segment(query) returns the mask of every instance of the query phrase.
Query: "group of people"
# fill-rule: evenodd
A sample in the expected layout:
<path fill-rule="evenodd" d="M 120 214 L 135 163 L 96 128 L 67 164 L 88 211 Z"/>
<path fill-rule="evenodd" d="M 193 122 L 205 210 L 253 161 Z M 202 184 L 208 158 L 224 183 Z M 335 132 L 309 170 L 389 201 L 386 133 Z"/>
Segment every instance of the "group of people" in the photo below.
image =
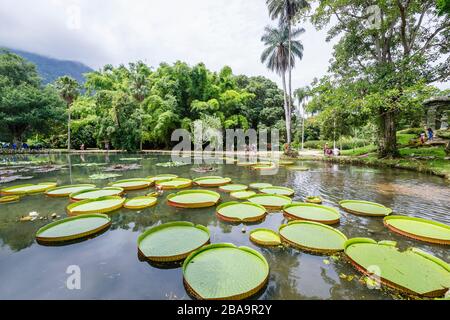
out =
<path fill-rule="evenodd" d="M 325 156 L 339 156 L 340 154 L 340 149 L 336 147 L 334 148 L 333 149 L 329 147 L 328 143 L 326 143 L 323 150 Z"/>
<path fill-rule="evenodd" d="M 434 132 L 433 131 L 430 127 L 426 129 L 426 133 L 424 132 L 423 131 L 420 135 L 420 140 L 421 144 L 424 144 L 425 142 L 425 138 L 427 135 L 428 141 L 433 141 L 434 136 Z"/>

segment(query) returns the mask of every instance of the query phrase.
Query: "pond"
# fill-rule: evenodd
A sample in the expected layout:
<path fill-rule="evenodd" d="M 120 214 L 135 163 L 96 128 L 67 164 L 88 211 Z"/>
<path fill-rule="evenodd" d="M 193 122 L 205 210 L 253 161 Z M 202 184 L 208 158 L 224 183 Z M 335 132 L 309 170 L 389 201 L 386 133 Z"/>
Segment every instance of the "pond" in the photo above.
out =
<path fill-rule="evenodd" d="M 24 197 L 20 202 L 0 205 L 0 299 L 191 299 L 184 288 L 181 268 L 160 268 L 138 259 L 137 238 L 145 230 L 155 225 L 173 221 L 188 221 L 206 226 L 210 229 L 212 243 L 225 242 L 252 247 L 262 253 L 270 265 L 270 277 L 267 287 L 254 299 L 391 299 L 397 296 L 384 290 L 372 290 L 357 280 L 362 276 L 342 257 L 335 260 L 328 257 L 311 255 L 292 248 L 263 248 L 255 246 L 249 239 L 249 233 L 252 229 L 264 227 L 278 230 L 279 226 L 287 221 L 280 212 L 273 212 L 261 223 L 248 225 L 244 234 L 242 225 L 230 224 L 217 219 L 214 208 L 196 209 L 178 209 L 167 205 L 166 197 L 172 191 L 165 191 L 163 196 L 159 198 L 157 206 L 139 211 L 133 211 L 124 209 L 111 213 L 112 225 L 108 231 L 92 239 L 70 245 L 51 247 L 39 245 L 35 240 L 35 232 L 50 221 L 37 219 L 29 222 L 19 222 L 20 218 L 35 210 L 43 217 L 55 213 L 63 218 L 68 198 L 47 198 L 43 194 Z M 218 175 L 231 178 L 236 183 L 248 184 L 256 182 L 266 182 L 279 186 L 289 187 L 295 190 L 294 201 L 303 201 L 307 195 L 321 195 L 326 205 L 338 208 L 338 201 L 345 199 L 357 199 L 377 202 L 392 208 L 396 214 L 420 217 L 450 224 L 450 207 L 449 184 L 442 178 L 407 171 L 391 169 L 378 169 L 311 161 L 296 161 L 295 166 L 309 167 L 309 171 L 292 171 L 281 167 L 276 175 L 268 175 L 231 164 L 219 164 L 215 173 L 203 174 L 192 171 L 193 165 L 169 168 L 156 166 L 157 163 L 170 161 L 170 156 L 160 155 L 87 154 L 83 155 L 68 155 L 32 156 L 34 161 L 42 158 L 64 166 L 58 171 L 43 173 L 22 173 L 35 177 L 29 180 L 0 184 L 1 188 L 17 184 L 55 181 L 59 185 L 89 183 L 102 187 L 114 180 L 90 180 L 89 175 L 103 173 L 104 168 L 112 164 L 137 163 L 143 166 L 135 170 L 117 172 L 123 176 L 115 179 L 144 177 L 166 173 L 171 173 L 187 178 L 195 178 L 206 175 Z M 337 228 L 350 238 L 357 237 L 368 237 L 377 240 L 396 240 L 400 248 L 417 247 L 449 262 L 450 256 L 448 248 L 412 240 L 390 232 L 383 224 L 382 218 L 371 218 L 352 215 L 341 210 L 342 218 Z M 69 290 L 65 284 L 69 276 L 66 272 L 70 265 L 79 265 L 81 273 L 81 290 Z M 17 158 L 4 156 L 3 160 L 25 166 L 29 158 L 25 156 Z M 127 198 L 147 194 L 149 190 L 127 192 Z M 221 192 L 223 202 L 234 200 L 228 194 Z M 140 158 L 127 161 L 123 157 Z"/>

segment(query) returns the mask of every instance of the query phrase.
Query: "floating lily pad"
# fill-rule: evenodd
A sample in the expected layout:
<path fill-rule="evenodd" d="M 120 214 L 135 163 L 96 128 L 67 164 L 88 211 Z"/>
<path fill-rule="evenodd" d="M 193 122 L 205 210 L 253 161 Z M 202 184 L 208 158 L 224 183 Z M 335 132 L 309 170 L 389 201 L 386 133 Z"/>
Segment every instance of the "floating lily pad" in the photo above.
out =
<path fill-rule="evenodd" d="M 259 164 L 256 161 L 254 162 L 236 162 L 237 167 L 238 166 L 245 167 L 249 167 Z"/>
<path fill-rule="evenodd" d="M 233 201 L 235 202 L 228 202 L 221 205 L 216 209 L 216 213 L 219 218 L 226 221 L 233 222 L 254 222 L 259 221 L 264 219 L 267 213 L 265 208 L 262 206 L 254 203 L 248 202 L 244 202 L 242 203 Z"/>
<path fill-rule="evenodd" d="M 124 208 L 135 210 L 139 210 L 147 208 L 154 206 L 157 202 L 157 198 L 149 196 L 139 196 L 141 197 L 137 197 L 130 199 L 126 200 L 124 204 Z"/>
<path fill-rule="evenodd" d="M 292 203 L 292 199 L 286 196 L 278 195 L 261 194 L 250 197 L 248 200 L 250 201 L 250 202 L 258 204 L 263 206 L 268 209 L 280 209 L 286 205 Z"/>
<path fill-rule="evenodd" d="M 117 181 L 110 184 L 113 187 L 118 187 L 122 188 L 126 191 L 138 190 L 145 189 L 149 187 L 154 183 L 148 179 L 141 179 L 137 178 L 135 179 L 130 179 Z"/>
<path fill-rule="evenodd" d="M 39 193 L 45 192 L 47 190 L 51 188 L 56 187 L 57 183 L 49 182 L 43 182 L 45 183 L 33 184 L 28 184 L 18 185 L 6 188 L 0 190 L 1 195 L 23 195 Z"/>
<path fill-rule="evenodd" d="M 259 163 L 250 167 L 254 170 L 271 170 L 276 168 L 276 165 L 273 163 Z"/>
<path fill-rule="evenodd" d="M 252 183 L 251 185 L 250 183 L 250 188 L 259 190 L 260 189 L 270 187 L 274 186 L 273 185 L 269 183 Z"/>
<path fill-rule="evenodd" d="M 156 186 L 164 190 L 170 190 L 188 188 L 192 186 L 192 180 L 188 179 L 180 178 L 173 178 L 173 179 L 158 181 L 156 182 Z"/>
<path fill-rule="evenodd" d="M 216 187 L 223 186 L 232 182 L 230 178 L 225 178 L 218 176 L 207 176 L 209 177 L 204 177 L 198 178 L 193 180 L 195 184 L 196 184 L 203 187 Z"/>
<path fill-rule="evenodd" d="M 107 165 L 107 163 L 77 163 L 79 164 L 74 164 L 71 166 L 76 167 L 94 167 Z"/>
<path fill-rule="evenodd" d="M 286 160 L 281 160 L 277 163 L 280 165 L 285 166 L 289 166 L 294 164 L 295 163 L 294 161 Z"/>
<path fill-rule="evenodd" d="M 171 206 L 183 208 L 197 208 L 210 207 L 216 205 L 220 199 L 220 195 L 216 192 L 211 191 L 207 190 L 188 190 L 186 191 L 182 191 L 175 194 L 172 194 L 167 197 L 168 203 Z"/>
<path fill-rule="evenodd" d="M 121 177 L 122 176 L 121 174 L 107 173 L 103 173 L 101 174 L 94 174 L 89 176 L 90 179 L 93 180 L 105 180 L 113 178 Z"/>
<path fill-rule="evenodd" d="M 246 200 L 250 198 L 252 196 L 256 195 L 256 192 L 252 191 L 236 191 L 238 192 L 234 192 L 230 193 L 230 196 L 233 198 L 241 200 Z"/>
<path fill-rule="evenodd" d="M 79 201 L 84 200 L 95 199 L 107 196 L 119 196 L 123 194 L 124 193 L 124 189 L 123 188 L 115 187 L 105 187 L 107 188 L 99 189 L 101 188 L 96 188 L 88 189 L 76 192 L 69 195 L 71 201 Z"/>
<path fill-rule="evenodd" d="M 305 221 L 293 221 L 288 224 L 281 226 L 279 231 L 282 241 L 296 248 L 309 252 L 320 254 L 331 254 L 344 250 L 344 245 L 347 240 L 346 236 L 338 230 L 327 225 L 315 222 Z"/>
<path fill-rule="evenodd" d="M 273 186 L 272 187 L 268 187 L 259 189 L 261 193 L 276 195 L 290 196 L 294 195 L 295 191 L 294 190 L 290 188 Z"/>
<path fill-rule="evenodd" d="M 295 171 L 309 171 L 309 168 L 305 167 L 297 166 L 288 166 L 288 168 L 287 166 L 288 170 Z"/>
<path fill-rule="evenodd" d="M 446 245 L 450 245 L 450 226 L 433 221 L 414 217 L 396 216 L 391 216 L 384 219 L 384 224 L 390 229 L 395 232 L 405 236 L 411 238 L 427 242 Z"/>
<path fill-rule="evenodd" d="M 5 197 L 0 197 L 0 204 L 15 202 L 19 201 L 20 200 L 20 196 L 3 196 Z"/>
<path fill-rule="evenodd" d="M 151 176 L 146 178 L 154 182 L 169 180 L 173 179 L 178 178 L 178 175 L 170 174 L 161 174 L 163 175 Z"/>
<path fill-rule="evenodd" d="M 320 205 L 305 203 L 296 203 L 288 205 L 283 208 L 283 212 L 286 217 L 293 220 L 297 220 L 312 221 L 321 223 L 326 224 L 334 224 L 339 223 L 340 219 L 340 215 L 338 211 L 334 208 Z"/>
<path fill-rule="evenodd" d="M 219 187 L 219 191 L 220 189 L 221 191 L 231 193 L 231 192 L 244 191 L 248 189 L 248 186 L 241 184 L 230 184 L 223 186 Z"/>
<path fill-rule="evenodd" d="M 86 190 L 95 188 L 95 185 L 89 184 L 80 184 L 78 185 L 70 185 L 53 188 L 46 190 L 45 194 L 48 196 L 53 197 L 68 197 L 70 194 Z"/>
<path fill-rule="evenodd" d="M 353 200 L 344 200 L 338 203 L 343 210 L 356 215 L 369 216 L 387 216 L 392 213 L 392 209 L 388 208 L 383 205 L 377 203 L 365 201 Z"/>
<path fill-rule="evenodd" d="M 187 222 L 171 222 L 154 227 L 141 234 L 138 239 L 138 247 L 139 253 L 151 261 L 162 262 L 171 262 L 183 260 L 191 253 L 209 243 L 210 235 L 209 231 L 206 227 L 199 225 L 195 226 L 193 223 Z"/>
<path fill-rule="evenodd" d="M 277 246 L 281 244 L 281 240 L 279 235 L 278 233 L 274 231 L 269 229 L 260 228 L 258 229 L 252 230 L 250 233 L 250 240 L 255 243 L 262 246 Z"/>
<path fill-rule="evenodd" d="M 317 196 L 308 196 L 307 198 L 306 196 L 305 202 L 307 203 L 318 204 L 322 204 L 322 202 L 323 202 L 321 197 Z"/>
<path fill-rule="evenodd" d="M 190 163 L 175 161 L 171 161 L 169 162 L 161 163 L 157 163 L 156 166 L 161 167 L 178 167 L 187 165 Z"/>
<path fill-rule="evenodd" d="M 106 172 L 119 172 L 133 170 L 138 170 L 142 168 L 142 165 L 136 164 L 115 164 L 103 170 Z"/>
<path fill-rule="evenodd" d="M 372 239 L 360 238 L 355 238 L 347 241 L 345 245 L 345 253 L 357 270 L 367 275 L 371 274 L 377 271 L 382 284 L 409 294 L 427 297 L 442 297 L 450 287 L 450 266 L 441 260 L 416 248 L 411 248 L 402 252 L 396 248 L 396 243 L 391 241 L 382 241 L 378 243 Z M 377 270 L 372 269 L 375 265 Z"/>
<path fill-rule="evenodd" d="M 53 222 L 39 229 L 36 234 L 36 239 L 41 243 L 49 243 L 70 241 L 87 237 L 101 232 L 110 227 L 111 223 L 111 219 L 107 216 L 103 214 L 86 214 L 78 216 L 66 218 L 58 221 Z"/>
<path fill-rule="evenodd" d="M 121 158 L 118 160 L 123 161 L 139 161 L 144 159 L 141 157 L 137 157 L 135 158 L 132 157 L 128 158 Z"/>
<path fill-rule="evenodd" d="M 116 196 L 107 196 L 96 199 L 85 200 L 74 203 L 67 206 L 67 211 L 70 215 L 74 215 L 96 213 L 106 213 L 114 211 L 120 209 L 123 205 L 126 199 Z"/>
<path fill-rule="evenodd" d="M 269 266 L 266 260 L 261 254 L 254 250 L 247 247 L 237 247 L 232 244 L 214 244 L 203 247 L 192 253 L 185 261 L 183 265 L 183 271 L 184 283 L 187 290 L 191 295 L 198 299 L 217 299 L 233 300 L 249 298 L 263 289 L 268 281 L 269 271 Z"/>

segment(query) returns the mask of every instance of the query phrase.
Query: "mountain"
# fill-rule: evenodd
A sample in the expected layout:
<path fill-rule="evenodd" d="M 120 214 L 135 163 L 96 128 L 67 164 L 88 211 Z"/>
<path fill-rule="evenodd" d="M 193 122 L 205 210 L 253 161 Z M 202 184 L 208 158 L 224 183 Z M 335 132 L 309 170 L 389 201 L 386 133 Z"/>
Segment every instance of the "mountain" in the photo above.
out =
<path fill-rule="evenodd" d="M 22 57 L 26 59 L 35 64 L 44 84 L 50 83 L 57 79 L 58 77 L 66 75 L 70 76 L 75 79 L 80 83 L 84 83 L 85 79 L 83 75 L 85 73 L 91 72 L 94 70 L 87 66 L 82 63 L 74 61 L 62 60 L 57 59 L 33 53 L 9 48 L 5 48 L 5 49 Z"/>

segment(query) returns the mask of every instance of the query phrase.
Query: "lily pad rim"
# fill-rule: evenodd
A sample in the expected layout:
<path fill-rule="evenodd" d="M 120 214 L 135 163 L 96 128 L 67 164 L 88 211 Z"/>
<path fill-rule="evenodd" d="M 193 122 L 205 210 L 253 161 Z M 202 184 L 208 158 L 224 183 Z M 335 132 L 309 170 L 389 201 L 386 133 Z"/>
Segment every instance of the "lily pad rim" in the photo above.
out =
<path fill-rule="evenodd" d="M 71 185 L 67 185 L 55 187 L 48 189 L 45 192 L 46 195 L 50 195 L 48 194 L 54 191 L 79 187 L 90 187 L 90 189 L 92 189 L 96 188 L 96 185 L 92 184 L 75 184 Z M 70 196 L 73 192 L 72 193 L 66 194 L 63 195 L 65 196 Z M 83 191 L 82 189 L 81 191 Z M 60 193 L 59 195 L 61 195 Z"/>
<path fill-rule="evenodd" d="M 219 217 L 220 218 L 227 221 L 246 222 L 252 222 L 259 221 L 265 218 L 268 213 L 266 208 L 264 206 L 254 203 L 245 201 L 247 202 L 229 201 L 231 202 L 226 202 L 220 205 L 216 208 L 216 212 Z M 234 217 L 225 216 L 220 213 L 221 208 L 222 209 L 234 205 L 249 205 L 257 208 L 261 210 L 262 210 L 262 214 L 255 217 L 251 217 L 243 219 L 238 218 Z"/>
<path fill-rule="evenodd" d="M 388 216 L 392 214 L 394 210 L 388 207 L 387 207 L 382 204 L 374 202 L 363 200 L 352 200 L 346 199 L 348 200 L 343 200 L 339 201 L 339 206 L 345 211 L 359 215 L 370 216 Z M 378 214 L 376 215 L 368 213 L 357 211 L 343 207 L 345 206 L 342 205 L 346 203 L 360 203 L 373 205 L 379 207 L 387 209 L 385 214 Z"/>

